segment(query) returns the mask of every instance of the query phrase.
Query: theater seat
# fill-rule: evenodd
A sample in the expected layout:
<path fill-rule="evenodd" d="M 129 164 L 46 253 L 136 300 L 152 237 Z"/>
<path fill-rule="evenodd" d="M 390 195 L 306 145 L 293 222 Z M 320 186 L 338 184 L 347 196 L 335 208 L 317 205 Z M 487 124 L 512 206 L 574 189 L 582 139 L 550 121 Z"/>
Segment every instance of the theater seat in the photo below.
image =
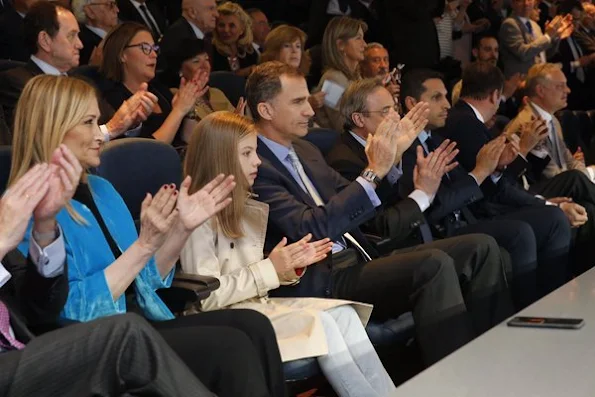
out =
<path fill-rule="evenodd" d="M 308 133 L 303 139 L 311 143 L 317 147 L 321 152 L 323 156 L 326 156 L 330 151 L 338 140 L 340 135 L 337 131 L 331 129 L 325 128 L 309 128 Z"/>
<path fill-rule="evenodd" d="M 229 100 L 235 107 L 239 101 L 240 97 L 246 97 L 245 92 L 245 88 L 246 78 L 239 76 L 232 72 L 226 71 L 217 71 L 210 74 L 209 82 L 209 86 L 221 90 Z"/>
<path fill-rule="evenodd" d="M 381 355 L 383 350 L 400 345 L 405 346 L 414 338 L 414 324 L 411 312 L 402 315 L 397 318 L 381 323 L 370 321 L 367 325 L 366 330 L 372 343 Z M 302 384 L 306 383 L 310 379 L 316 379 L 321 377 L 321 371 L 316 358 L 307 358 L 284 363 L 284 370 L 285 378 L 291 390 L 298 390 Z"/>

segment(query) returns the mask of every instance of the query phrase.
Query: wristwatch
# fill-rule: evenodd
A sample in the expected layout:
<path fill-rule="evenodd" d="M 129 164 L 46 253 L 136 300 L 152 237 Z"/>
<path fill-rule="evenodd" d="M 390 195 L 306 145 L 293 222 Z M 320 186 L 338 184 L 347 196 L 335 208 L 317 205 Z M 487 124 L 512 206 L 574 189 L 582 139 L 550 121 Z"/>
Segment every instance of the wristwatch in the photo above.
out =
<path fill-rule="evenodd" d="M 382 182 L 382 178 L 381 178 L 371 169 L 366 169 L 359 175 L 367 181 L 375 184 L 378 186 Z"/>

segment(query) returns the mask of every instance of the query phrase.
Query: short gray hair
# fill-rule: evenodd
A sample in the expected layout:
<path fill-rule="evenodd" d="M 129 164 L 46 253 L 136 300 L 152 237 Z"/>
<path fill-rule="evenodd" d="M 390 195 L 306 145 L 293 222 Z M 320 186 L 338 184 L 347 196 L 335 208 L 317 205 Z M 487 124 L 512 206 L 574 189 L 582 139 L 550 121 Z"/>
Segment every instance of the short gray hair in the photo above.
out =
<path fill-rule="evenodd" d="M 550 75 L 553 71 L 562 69 L 562 65 L 558 63 L 543 63 L 539 64 L 536 64 L 531 67 L 528 72 L 526 82 L 526 93 L 530 96 L 535 95 L 537 86 L 544 83 L 549 80 Z"/>
<path fill-rule="evenodd" d="M 352 115 L 355 113 L 362 113 L 367 111 L 366 103 L 368 96 L 377 89 L 384 86 L 377 78 L 369 78 L 367 79 L 362 79 L 352 82 L 344 92 L 340 101 L 340 112 L 343 119 L 345 128 L 350 130 L 357 127 L 352 120 Z"/>
<path fill-rule="evenodd" d="M 375 42 L 371 42 L 366 45 L 364 52 L 365 53 L 370 50 L 375 49 L 385 49 L 385 48 L 381 43 Z"/>
<path fill-rule="evenodd" d="M 77 20 L 81 25 L 87 23 L 87 17 L 84 11 L 84 7 L 92 2 L 92 0 L 72 0 L 71 3 L 71 9 Z"/>

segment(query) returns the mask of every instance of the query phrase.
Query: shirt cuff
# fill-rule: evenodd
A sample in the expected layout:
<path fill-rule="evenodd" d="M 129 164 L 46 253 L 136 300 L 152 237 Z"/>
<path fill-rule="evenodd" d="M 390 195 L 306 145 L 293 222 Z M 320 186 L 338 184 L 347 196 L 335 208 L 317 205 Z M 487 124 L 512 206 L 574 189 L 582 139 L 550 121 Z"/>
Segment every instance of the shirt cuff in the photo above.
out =
<path fill-rule="evenodd" d="M 103 124 L 99 126 L 100 130 L 102 133 L 104 137 L 104 142 L 106 143 L 110 141 L 110 136 L 109 131 L 106 125 L 104 124 Z"/>
<path fill-rule="evenodd" d="M 417 189 L 407 196 L 416 202 L 422 212 L 423 212 L 428 209 L 431 204 L 432 200 L 433 202 L 433 197 L 429 197 L 425 192 L 419 189 Z"/>
<path fill-rule="evenodd" d="M 588 175 L 588 176 L 591 181 L 591 182 L 595 182 L 595 167 L 593 166 L 589 166 L 586 168 Z"/>
<path fill-rule="evenodd" d="M 399 164 L 395 166 L 391 167 L 391 168 L 389 172 L 386 176 L 386 178 L 391 185 L 396 185 L 403 174 L 401 161 Z"/>
<path fill-rule="evenodd" d="M 54 241 L 43 249 L 39 246 L 33 237 L 31 237 L 29 247 L 29 254 L 33 262 L 37 267 L 39 274 L 46 278 L 52 278 L 62 274 L 63 273 L 66 259 L 65 246 L 61 228 L 58 225 L 58 236 Z"/>
<path fill-rule="evenodd" d="M 0 288 L 6 284 L 10 279 L 11 278 L 11 274 L 5 269 L 1 262 L 0 263 Z"/>
<path fill-rule="evenodd" d="M 545 36 L 550 44 L 552 41 L 551 36 L 550 38 L 549 34 L 545 33 L 547 34 L 544 34 L 544 38 Z"/>
<path fill-rule="evenodd" d="M 377 207 L 381 205 L 381 202 L 377 195 L 373 186 L 370 182 L 364 179 L 363 177 L 359 176 L 356 180 L 364 189 L 374 207 Z"/>
<path fill-rule="evenodd" d="M 502 177 L 503 173 L 501 172 L 497 172 L 499 173 L 494 173 L 490 175 L 490 177 L 493 183 L 496 184 L 497 184 Z"/>

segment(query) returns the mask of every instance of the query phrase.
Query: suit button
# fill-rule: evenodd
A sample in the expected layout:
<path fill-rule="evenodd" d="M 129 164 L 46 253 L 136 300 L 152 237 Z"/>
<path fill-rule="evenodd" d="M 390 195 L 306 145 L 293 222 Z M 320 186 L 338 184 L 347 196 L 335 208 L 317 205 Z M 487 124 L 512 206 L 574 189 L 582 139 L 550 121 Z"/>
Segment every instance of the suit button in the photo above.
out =
<path fill-rule="evenodd" d="M 230 249 L 234 249 L 235 245 L 234 246 L 234 242 L 230 242 Z"/>

